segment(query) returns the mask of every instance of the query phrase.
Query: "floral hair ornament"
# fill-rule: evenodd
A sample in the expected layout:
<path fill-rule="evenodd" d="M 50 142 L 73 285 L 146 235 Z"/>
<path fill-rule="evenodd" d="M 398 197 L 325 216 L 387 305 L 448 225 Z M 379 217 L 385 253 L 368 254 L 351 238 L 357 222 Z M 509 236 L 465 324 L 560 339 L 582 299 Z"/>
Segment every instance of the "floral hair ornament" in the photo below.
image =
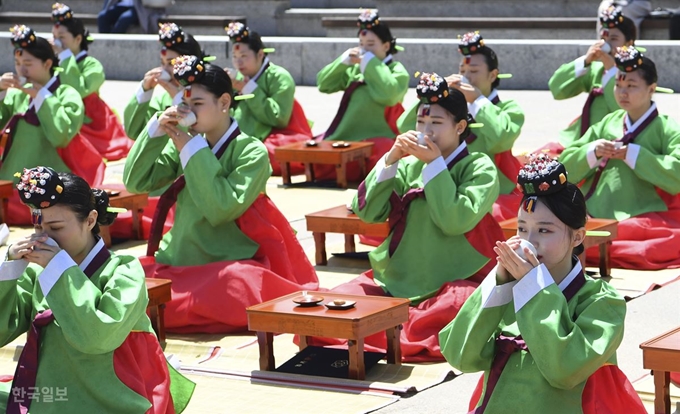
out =
<path fill-rule="evenodd" d="M 465 63 L 468 64 L 470 63 L 472 55 L 480 52 L 481 48 L 485 46 L 484 40 L 478 30 L 474 32 L 469 32 L 459 37 L 459 43 L 458 48 L 460 53 L 465 56 Z"/>
<path fill-rule="evenodd" d="M 563 164 L 544 153 L 529 155 L 527 164 L 519 170 L 517 188 L 524 194 L 525 198 L 522 207 L 525 211 L 532 213 L 535 209 L 537 197 L 555 193 L 565 188 L 567 183 L 567 172 Z"/>
<path fill-rule="evenodd" d="M 608 35 L 608 29 L 615 28 L 624 21 L 624 17 L 620 6 L 612 4 L 600 12 L 599 19 L 602 26 L 602 35 Z"/>
<path fill-rule="evenodd" d="M 631 46 L 618 47 L 615 57 L 616 64 L 619 70 L 618 79 L 622 81 L 626 79 L 627 74 L 639 68 L 643 63 L 644 57 L 638 48 Z M 674 90 L 669 88 L 657 86 L 655 91 L 657 92 L 674 94 Z"/>
<path fill-rule="evenodd" d="M 365 34 L 366 31 L 374 28 L 380 24 L 380 19 L 377 11 L 373 9 L 364 9 L 358 17 L 357 22 L 357 26 L 359 27 L 361 34 Z"/>
<path fill-rule="evenodd" d="M 191 85 L 202 78 L 205 74 L 206 68 L 204 62 L 196 56 L 190 55 L 182 55 L 172 60 L 174 77 L 184 88 L 184 95 L 187 99 L 191 97 Z"/>
<path fill-rule="evenodd" d="M 21 55 L 24 49 L 35 43 L 37 38 L 34 31 L 30 27 L 23 25 L 16 25 L 10 29 L 11 37 L 11 42 L 15 49 L 15 55 Z"/>
<path fill-rule="evenodd" d="M 435 73 L 425 73 L 417 72 L 413 75 L 420 80 L 416 88 L 416 92 L 422 105 L 418 114 L 418 116 L 429 116 L 432 103 L 433 104 L 445 104 L 443 101 L 450 97 L 449 87 L 446 79 Z M 468 128 L 479 128 L 485 125 L 481 123 L 472 123 L 468 122 Z"/>
<path fill-rule="evenodd" d="M 74 16 L 73 10 L 68 6 L 62 3 L 57 2 L 52 5 L 51 19 L 55 26 L 58 26 L 65 21 L 73 18 Z"/>
<path fill-rule="evenodd" d="M 174 23 L 167 22 L 165 23 L 159 23 L 159 41 L 162 46 L 161 52 L 164 56 L 167 52 L 167 50 L 175 45 L 183 43 L 186 41 L 186 35 L 181 27 Z"/>
<path fill-rule="evenodd" d="M 32 209 L 32 221 L 34 225 L 40 225 L 42 222 L 42 214 L 41 209 L 47 208 L 56 204 L 61 197 L 65 186 L 56 171 L 51 168 L 42 166 L 29 169 L 23 169 L 23 173 L 19 173 L 13 174 L 20 179 L 16 185 L 21 201 Z"/>

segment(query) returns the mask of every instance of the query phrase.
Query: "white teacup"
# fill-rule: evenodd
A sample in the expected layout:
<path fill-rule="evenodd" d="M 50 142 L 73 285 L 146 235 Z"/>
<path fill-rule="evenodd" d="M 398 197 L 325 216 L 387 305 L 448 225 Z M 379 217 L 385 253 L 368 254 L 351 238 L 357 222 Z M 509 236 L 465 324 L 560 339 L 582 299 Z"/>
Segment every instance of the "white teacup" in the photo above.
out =
<path fill-rule="evenodd" d="M 463 83 L 470 84 L 470 81 L 463 75 L 462 75 L 460 80 L 462 84 Z"/>
<path fill-rule="evenodd" d="M 525 247 L 529 249 L 536 257 L 537 255 L 537 251 L 533 245 L 528 241 L 524 239 L 520 239 L 520 245 L 516 250 L 517 253 L 522 259 L 527 260 L 524 250 Z"/>
<path fill-rule="evenodd" d="M 63 48 L 63 43 L 58 39 L 53 39 L 53 45 L 58 48 Z"/>
<path fill-rule="evenodd" d="M 166 70 L 162 70 L 162 71 L 159 77 L 159 80 L 165 81 L 169 81 L 173 78 L 172 77 Z"/>
<path fill-rule="evenodd" d="M 194 125 L 196 123 L 197 119 L 196 115 L 192 112 L 190 112 L 185 116 L 187 117 L 182 118 L 178 121 L 178 125 L 182 126 L 187 127 Z"/>
<path fill-rule="evenodd" d="M 618 150 L 622 148 L 623 144 L 623 142 L 614 142 L 615 149 Z"/>
<path fill-rule="evenodd" d="M 19 76 L 18 79 L 19 84 L 20 86 L 24 86 L 27 82 L 27 78 L 23 76 Z"/>
<path fill-rule="evenodd" d="M 609 43 L 605 42 L 601 47 L 600 49 L 605 53 L 607 53 L 607 54 L 611 52 L 611 45 Z"/>
<path fill-rule="evenodd" d="M 421 132 L 419 132 L 417 137 L 417 141 L 419 145 L 426 146 L 427 146 L 427 144 L 425 140 L 425 134 L 424 134 Z"/>

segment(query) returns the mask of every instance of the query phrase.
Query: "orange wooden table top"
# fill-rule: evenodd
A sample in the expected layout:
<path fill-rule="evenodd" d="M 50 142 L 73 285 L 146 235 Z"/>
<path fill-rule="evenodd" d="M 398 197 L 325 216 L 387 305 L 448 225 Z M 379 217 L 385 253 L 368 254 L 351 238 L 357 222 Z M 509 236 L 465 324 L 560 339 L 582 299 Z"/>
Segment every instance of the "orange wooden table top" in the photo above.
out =
<path fill-rule="evenodd" d="M 323 164 L 330 163 L 348 162 L 360 157 L 368 157 L 371 153 L 374 143 L 370 142 L 345 142 L 349 145 L 345 147 L 333 147 L 333 144 L 339 144 L 339 141 L 318 141 L 316 146 L 308 146 L 303 142 L 292 143 L 275 148 L 275 159 L 280 162 L 293 161 L 304 163 L 319 163 Z"/>
<path fill-rule="evenodd" d="M 353 339 L 362 338 L 366 336 L 398 325 L 408 321 L 408 309 L 410 300 L 402 298 L 350 295 L 328 292 L 309 292 L 310 295 L 324 297 L 323 304 L 338 299 L 357 301 L 353 308 L 345 310 L 332 310 L 327 308 L 322 304 L 310 307 L 300 306 L 293 302 L 293 298 L 300 296 L 301 292 L 291 294 L 247 308 L 249 330 L 283 333 L 294 333 L 304 335 Z"/>
<path fill-rule="evenodd" d="M 356 234 L 368 236 L 385 237 L 389 234 L 389 226 L 387 222 L 381 223 L 366 223 L 344 205 L 305 215 L 307 230 L 313 232 Z"/>

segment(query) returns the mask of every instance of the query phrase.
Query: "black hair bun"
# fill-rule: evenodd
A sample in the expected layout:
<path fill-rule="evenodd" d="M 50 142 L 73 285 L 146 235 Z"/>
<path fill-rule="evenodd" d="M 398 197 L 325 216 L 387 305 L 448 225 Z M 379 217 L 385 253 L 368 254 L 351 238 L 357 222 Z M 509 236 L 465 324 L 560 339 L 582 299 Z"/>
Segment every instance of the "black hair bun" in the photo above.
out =
<path fill-rule="evenodd" d="M 106 226 L 111 225 L 117 217 L 118 213 L 108 211 L 109 206 L 109 197 L 105 190 L 98 189 L 94 188 L 91 190 L 94 198 L 95 209 L 98 214 L 97 222 L 99 225 Z"/>

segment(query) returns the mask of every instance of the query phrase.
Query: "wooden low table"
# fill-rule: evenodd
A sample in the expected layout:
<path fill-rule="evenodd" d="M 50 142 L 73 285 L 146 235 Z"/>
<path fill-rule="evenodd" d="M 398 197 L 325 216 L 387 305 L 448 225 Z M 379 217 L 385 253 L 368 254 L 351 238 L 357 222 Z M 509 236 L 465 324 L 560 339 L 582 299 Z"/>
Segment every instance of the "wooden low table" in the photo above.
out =
<path fill-rule="evenodd" d="M 643 368 L 653 370 L 654 381 L 655 385 L 655 398 L 654 405 L 656 414 L 671 414 L 670 385 L 670 372 L 680 372 L 680 327 L 672 330 L 645 342 L 639 345 L 643 352 Z"/>
<path fill-rule="evenodd" d="M 171 281 L 166 279 L 146 278 L 146 284 L 149 301 L 147 307 L 148 311 L 149 309 L 151 324 L 159 339 L 159 342 L 164 343 L 166 338 L 164 323 L 164 314 L 165 304 L 171 300 Z"/>
<path fill-rule="evenodd" d="M 377 237 L 388 237 L 390 229 L 387 222 L 370 224 L 363 221 L 344 205 L 313 213 L 306 215 L 307 230 L 313 233 L 315 244 L 315 251 L 316 265 L 327 265 L 327 255 L 325 245 L 326 233 L 341 233 L 345 234 L 345 252 L 355 252 L 355 248 L 354 235 L 358 234 L 361 235 Z"/>
<path fill-rule="evenodd" d="M 14 185 L 13 181 L 7 180 L 0 180 L 0 198 L 1 202 L 0 211 L 0 223 L 6 222 L 6 215 L 8 210 L 8 206 L 9 200 L 12 196 L 14 188 Z"/>
<path fill-rule="evenodd" d="M 299 142 L 286 145 L 275 148 L 275 158 L 281 165 L 282 176 L 284 185 L 288 185 L 291 183 L 290 176 L 290 162 L 299 162 L 305 164 L 305 173 L 307 181 L 311 182 L 315 181 L 313 168 L 313 164 L 334 164 L 336 169 L 337 185 L 341 188 L 347 188 L 346 169 L 347 162 L 358 161 L 361 171 L 361 176 L 366 177 L 366 160 L 372 155 L 373 142 L 348 142 L 348 147 L 335 148 L 331 145 L 340 141 L 318 141 L 317 146 L 307 146 L 305 142 Z"/>
<path fill-rule="evenodd" d="M 111 207 L 124 208 L 131 211 L 132 215 L 132 225 L 133 235 L 136 239 L 140 240 L 144 239 L 141 222 L 144 208 L 148 205 L 148 194 L 144 193 L 140 194 L 135 194 L 131 193 L 126 190 L 106 190 L 116 192 L 119 194 L 110 196 L 109 201 Z M 101 237 L 104 239 L 106 246 L 111 247 L 111 239 L 108 226 L 101 226 Z"/>
<path fill-rule="evenodd" d="M 272 371 L 276 368 L 273 351 L 273 333 L 291 333 L 300 335 L 300 350 L 304 349 L 310 336 L 348 339 L 349 353 L 349 378 L 361 380 L 365 379 L 364 351 L 364 338 L 381 331 L 385 331 L 387 336 L 387 363 L 401 365 L 400 332 L 401 324 L 408 321 L 409 300 L 402 298 L 346 295 L 328 292 L 308 292 L 309 294 L 324 297 L 323 304 L 336 299 L 355 300 L 356 306 L 347 310 L 329 310 L 322 304 L 311 307 L 300 307 L 291 300 L 301 295 L 301 291 L 246 308 L 249 330 L 257 332 L 260 355 L 260 370 Z"/>
<path fill-rule="evenodd" d="M 599 258 L 600 260 L 599 267 L 600 277 L 610 276 L 610 256 L 609 247 L 614 239 L 617 237 L 618 224 L 617 220 L 589 218 L 586 224 L 586 231 L 607 231 L 611 234 L 608 236 L 591 236 L 587 235 L 583 243 L 585 249 L 595 246 L 599 246 Z M 503 221 L 499 223 L 507 239 L 517 234 L 517 217 Z M 581 263 L 585 268 L 585 252 L 579 256 Z"/>

